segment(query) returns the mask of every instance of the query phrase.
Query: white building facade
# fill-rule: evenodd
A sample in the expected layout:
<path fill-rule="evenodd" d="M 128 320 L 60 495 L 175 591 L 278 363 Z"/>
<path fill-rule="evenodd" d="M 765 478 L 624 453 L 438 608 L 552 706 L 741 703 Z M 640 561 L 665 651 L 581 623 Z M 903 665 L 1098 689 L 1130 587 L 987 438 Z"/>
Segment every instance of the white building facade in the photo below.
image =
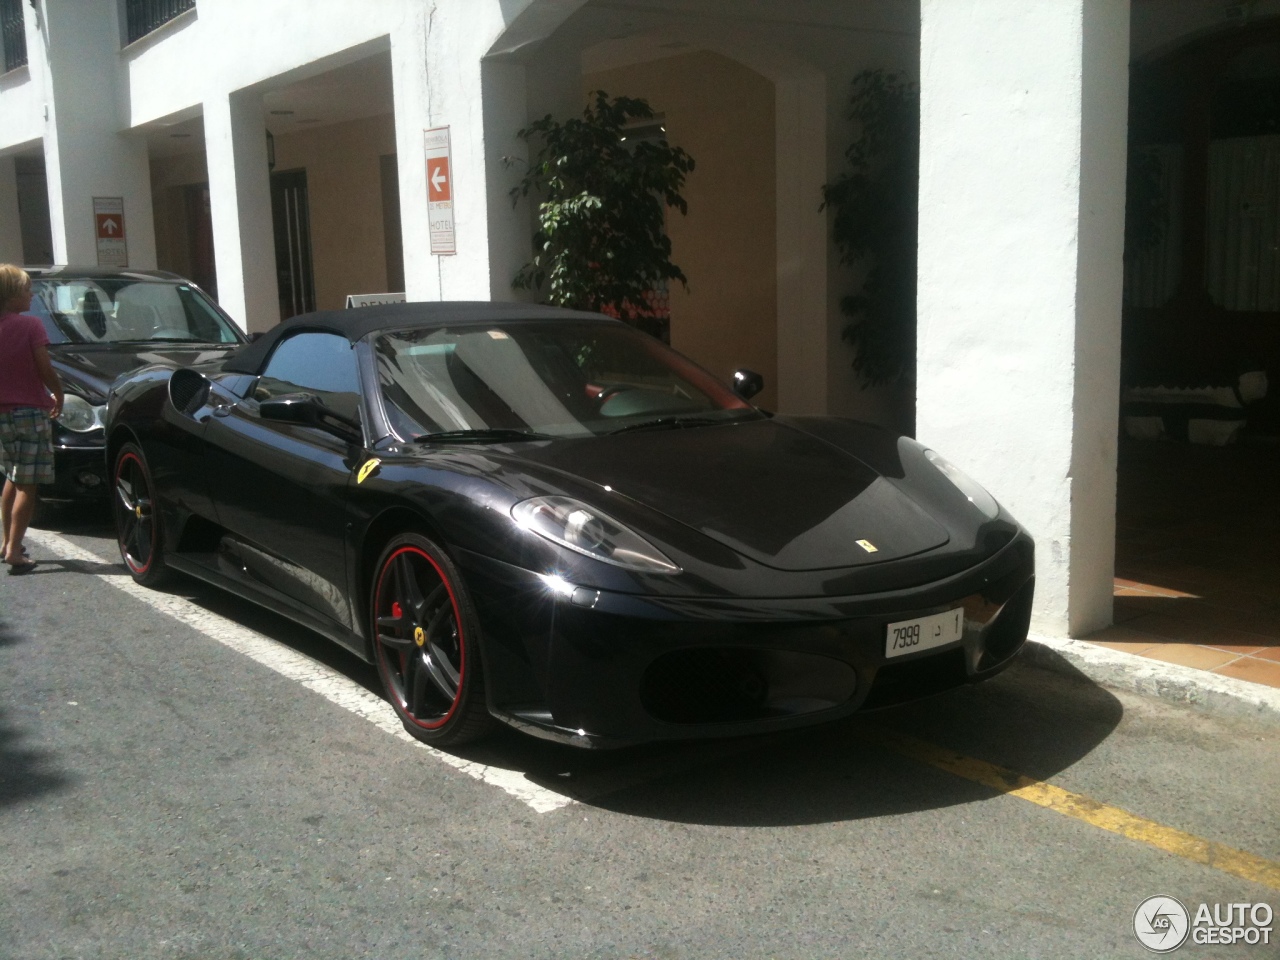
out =
<path fill-rule="evenodd" d="M 122 201 L 129 267 L 175 269 L 214 289 L 222 306 L 248 330 L 263 330 L 300 309 L 342 307 L 347 295 L 404 290 L 409 300 L 516 299 L 511 280 L 530 254 L 531 212 L 510 198 L 526 148 L 516 133 L 534 117 L 580 113 L 590 90 L 644 97 L 662 116 L 670 138 L 699 161 L 687 191 L 691 213 L 668 223 L 677 261 L 690 278 L 690 290 L 671 290 L 672 344 L 724 377 L 738 365 L 763 371 L 770 386 L 762 404 L 792 414 L 832 413 L 903 425 L 979 478 L 1034 532 L 1038 546 L 1036 631 L 1079 636 L 1111 622 L 1129 68 L 1133 57 L 1221 27 L 1222 3 L 1198 0 L 1053 0 L 306 0 L 174 0 L 154 24 L 134 0 L 3 0 L 7 48 L 25 43 L 25 61 L 0 74 L 0 260 L 94 265 L 101 256 L 94 198 Z M 850 79 L 867 68 L 918 78 L 922 102 L 916 395 L 893 389 L 861 390 L 854 376 L 839 303 L 857 280 L 833 251 L 821 187 L 839 175 L 851 136 L 846 115 Z M 425 131 L 448 127 L 456 253 L 431 254 Z"/>

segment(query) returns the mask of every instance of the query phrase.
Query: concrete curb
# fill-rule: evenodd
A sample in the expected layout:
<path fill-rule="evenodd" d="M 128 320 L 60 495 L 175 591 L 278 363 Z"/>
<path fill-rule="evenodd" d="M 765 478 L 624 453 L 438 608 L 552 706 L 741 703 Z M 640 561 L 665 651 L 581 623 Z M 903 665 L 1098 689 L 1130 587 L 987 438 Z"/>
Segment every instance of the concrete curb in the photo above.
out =
<path fill-rule="evenodd" d="M 1032 665 L 1071 675 L 1083 675 L 1097 684 L 1195 708 L 1211 714 L 1260 722 L 1272 726 L 1280 726 L 1280 690 L 1187 667 L 1158 661 L 1077 640 L 1030 636 L 1021 656 Z"/>

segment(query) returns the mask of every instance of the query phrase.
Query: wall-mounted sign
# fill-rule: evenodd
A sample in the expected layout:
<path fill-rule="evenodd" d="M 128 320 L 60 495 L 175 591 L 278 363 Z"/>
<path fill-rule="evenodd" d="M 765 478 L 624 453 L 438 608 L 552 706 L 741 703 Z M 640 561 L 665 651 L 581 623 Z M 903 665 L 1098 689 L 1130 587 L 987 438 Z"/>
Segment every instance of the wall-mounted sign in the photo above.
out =
<path fill-rule="evenodd" d="M 449 126 L 425 130 L 425 149 L 428 197 L 430 252 L 434 255 L 456 255 L 456 239 L 454 219 L 452 171 Z"/>
<path fill-rule="evenodd" d="M 346 308 L 357 308 L 389 303 L 401 303 L 406 302 L 406 294 L 402 292 L 388 292 L 386 293 L 360 294 L 349 295 L 346 299 Z"/>
<path fill-rule="evenodd" d="M 128 267 L 128 259 L 123 201 L 123 197 L 94 197 L 92 201 L 95 224 L 96 249 L 98 266 L 109 267 Z"/>

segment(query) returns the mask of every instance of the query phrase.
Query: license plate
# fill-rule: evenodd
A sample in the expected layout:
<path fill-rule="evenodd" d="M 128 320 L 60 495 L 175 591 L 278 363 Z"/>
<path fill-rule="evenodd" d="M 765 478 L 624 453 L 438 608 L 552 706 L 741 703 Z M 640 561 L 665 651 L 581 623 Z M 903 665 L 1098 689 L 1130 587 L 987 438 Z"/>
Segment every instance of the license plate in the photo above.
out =
<path fill-rule="evenodd" d="M 946 612 L 925 617 L 887 624 L 886 657 L 891 658 L 939 647 L 961 639 L 963 631 L 963 608 L 957 608 Z"/>

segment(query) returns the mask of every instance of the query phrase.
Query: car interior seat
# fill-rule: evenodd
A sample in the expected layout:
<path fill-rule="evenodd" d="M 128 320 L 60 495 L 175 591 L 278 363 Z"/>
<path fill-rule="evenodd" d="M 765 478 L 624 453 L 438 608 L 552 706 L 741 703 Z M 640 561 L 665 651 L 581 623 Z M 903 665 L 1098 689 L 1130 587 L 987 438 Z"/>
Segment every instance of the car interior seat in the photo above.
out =
<path fill-rule="evenodd" d="M 148 305 L 129 302 L 122 299 L 117 302 L 115 330 L 116 338 L 123 340 L 147 340 L 153 337 L 157 328 L 157 314 L 154 308 Z"/>
<path fill-rule="evenodd" d="M 107 319 L 96 291 L 90 289 L 82 296 L 78 305 L 78 312 L 82 327 L 95 339 L 101 339 L 106 333 Z"/>

